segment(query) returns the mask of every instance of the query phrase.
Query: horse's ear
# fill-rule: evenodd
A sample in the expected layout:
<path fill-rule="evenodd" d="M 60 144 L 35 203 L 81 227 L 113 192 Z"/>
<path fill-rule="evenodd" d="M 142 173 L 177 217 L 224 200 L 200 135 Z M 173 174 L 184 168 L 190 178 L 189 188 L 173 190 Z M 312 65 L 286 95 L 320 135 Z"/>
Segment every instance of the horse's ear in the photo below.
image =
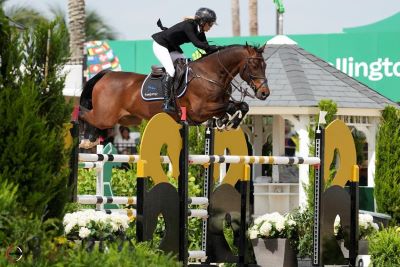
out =
<path fill-rule="evenodd" d="M 245 43 L 245 46 L 247 49 L 248 45 L 247 40 Z"/>
<path fill-rule="evenodd" d="M 264 51 L 266 46 L 266 43 L 257 50 L 261 53 L 265 52 Z"/>

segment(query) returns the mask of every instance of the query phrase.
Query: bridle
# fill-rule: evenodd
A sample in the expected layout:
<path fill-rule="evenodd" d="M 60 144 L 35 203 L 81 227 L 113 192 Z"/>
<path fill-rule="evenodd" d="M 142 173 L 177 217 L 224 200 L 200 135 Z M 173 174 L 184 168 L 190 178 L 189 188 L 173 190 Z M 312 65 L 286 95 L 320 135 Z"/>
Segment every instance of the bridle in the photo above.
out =
<path fill-rule="evenodd" d="M 246 61 L 243 68 L 241 69 L 239 73 L 241 77 L 249 77 L 249 79 L 248 80 L 238 81 L 230 72 L 224 65 L 221 60 L 219 55 L 219 51 L 217 51 L 218 55 L 217 53 L 218 62 L 220 65 L 229 76 L 232 79 L 230 83 L 235 88 L 234 90 L 240 91 L 241 97 L 239 102 L 242 102 L 246 96 L 250 97 L 251 98 L 255 98 L 258 91 L 263 85 L 267 83 L 267 78 L 262 77 L 258 76 L 252 74 L 250 69 L 248 66 L 250 61 L 253 60 L 260 60 L 264 61 L 264 58 L 259 56 L 249 57 L 246 58 Z M 243 82 L 245 82 L 255 91 L 253 92 L 249 92 L 248 87 L 244 87 L 242 86 Z M 258 87 L 255 85 L 254 80 L 259 80 L 262 79 L 263 81 Z M 231 98 L 234 100 L 232 96 L 233 90 L 231 93 Z M 247 73 L 244 72 L 247 71 Z"/>
<path fill-rule="evenodd" d="M 250 68 L 248 67 L 250 60 L 260 60 L 264 61 L 264 58 L 259 56 L 251 57 L 247 57 L 243 68 L 239 71 L 240 77 L 249 77 L 249 79 L 240 81 L 235 78 L 222 62 L 220 56 L 220 52 L 218 49 L 217 56 L 218 62 L 225 72 L 231 79 L 230 85 L 234 88 L 229 94 L 233 101 L 239 101 L 232 98 L 232 94 L 234 90 L 239 91 L 241 95 L 240 102 L 242 102 L 247 95 L 251 98 L 255 98 L 258 91 L 263 85 L 267 83 L 267 78 L 262 77 L 252 74 Z M 194 72 L 192 68 L 190 70 L 193 74 L 193 78 L 189 82 L 195 78 L 200 78 L 205 80 L 211 83 L 215 84 L 221 88 L 227 88 L 227 85 L 221 84 L 220 82 L 204 77 L 198 75 Z M 255 92 L 249 92 L 248 87 L 242 85 L 245 81 Z M 263 80 L 263 82 L 257 87 L 254 82 L 256 80 Z M 247 73 L 244 72 L 247 71 Z"/>
<path fill-rule="evenodd" d="M 254 95 L 250 95 L 250 94 L 246 88 L 246 95 L 251 97 L 254 98 L 258 91 L 262 86 L 267 84 L 268 81 L 266 77 L 257 76 L 252 74 L 250 68 L 248 68 L 248 67 L 250 60 L 259 60 L 264 62 L 264 58 L 262 57 L 256 56 L 254 57 L 248 57 L 246 58 L 246 62 L 244 66 L 240 72 L 240 76 L 243 77 L 247 77 L 243 74 L 246 74 L 248 78 L 250 79 L 245 82 L 254 90 Z M 262 80 L 262 83 L 257 87 L 254 82 L 254 80 Z M 244 72 L 247 70 L 247 73 Z"/>

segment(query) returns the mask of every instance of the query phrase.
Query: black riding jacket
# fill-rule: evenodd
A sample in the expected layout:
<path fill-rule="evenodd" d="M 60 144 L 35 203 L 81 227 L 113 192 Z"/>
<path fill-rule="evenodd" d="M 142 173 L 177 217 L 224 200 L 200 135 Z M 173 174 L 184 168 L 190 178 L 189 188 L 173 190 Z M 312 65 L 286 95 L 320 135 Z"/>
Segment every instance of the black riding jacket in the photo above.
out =
<path fill-rule="evenodd" d="M 180 47 L 182 44 L 191 42 L 195 46 L 206 51 L 209 50 L 210 46 L 207 41 L 206 37 L 204 33 L 199 31 L 198 28 L 199 27 L 195 20 L 189 19 L 190 20 L 185 20 L 175 25 L 160 32 L 153 34 L 152 37 L 157 43 L 167 48 L 171 52 L 176 51 L 182 53 L 184 53 Z"/>

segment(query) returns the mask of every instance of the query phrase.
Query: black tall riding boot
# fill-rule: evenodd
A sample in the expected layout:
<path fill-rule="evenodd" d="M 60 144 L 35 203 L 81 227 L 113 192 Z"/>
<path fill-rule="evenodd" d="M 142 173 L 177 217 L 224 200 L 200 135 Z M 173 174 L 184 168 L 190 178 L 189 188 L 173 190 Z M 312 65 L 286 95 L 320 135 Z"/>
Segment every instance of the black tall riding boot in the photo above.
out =
<path fill-rule="evenodd" d="M 175 103 L 174 103 L 172 95 L 173 78 L 167 74 L 166 75 L 163 85 L 164 87 L 164 102 L 162 108 L 164 112 L 169 113 L 176 113 Z"/>

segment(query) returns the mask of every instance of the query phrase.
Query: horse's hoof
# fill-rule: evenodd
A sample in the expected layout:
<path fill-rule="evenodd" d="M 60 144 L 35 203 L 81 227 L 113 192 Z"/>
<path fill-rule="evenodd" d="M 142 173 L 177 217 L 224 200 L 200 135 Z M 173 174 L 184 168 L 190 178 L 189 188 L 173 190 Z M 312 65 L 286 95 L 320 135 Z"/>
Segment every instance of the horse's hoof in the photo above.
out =
<path fill-rule="evenodd" d="M 217 129 L 221 131 L 225 129 L 227 125 L 223 122 L 222 121 L 217 119 L 215 122 L 215 125 Z"/>
<path fill-rule="evenodd" d="M 92 142 L 88 139 L 86 139 L 82 140 L 80 144 L 79 143 L 79 148 L 88 149 L 89 149 L 99 144 L 100 142 L 99 138 L 97 138 L 96 141 Z"/>

